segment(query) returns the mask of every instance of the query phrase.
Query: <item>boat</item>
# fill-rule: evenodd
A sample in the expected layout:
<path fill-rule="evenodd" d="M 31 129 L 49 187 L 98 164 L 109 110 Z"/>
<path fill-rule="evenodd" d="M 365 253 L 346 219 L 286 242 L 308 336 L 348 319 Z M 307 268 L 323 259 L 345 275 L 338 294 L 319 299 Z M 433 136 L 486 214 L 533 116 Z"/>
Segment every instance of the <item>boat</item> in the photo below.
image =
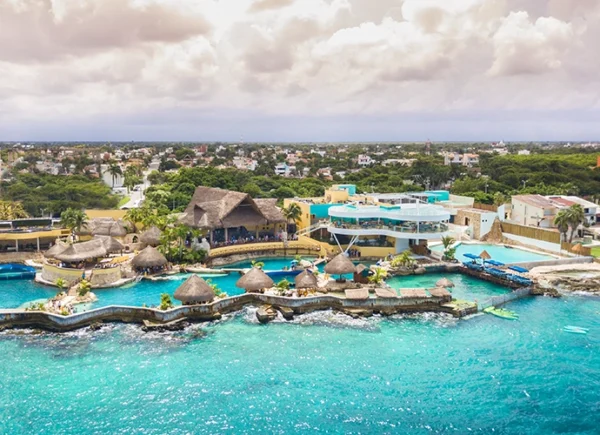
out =
<path fill-rule="evenodd" d="M 490 307 L 483 309 L 484 313 L 491 314 L 497 317 L 498 317 L 510 320 L 517 320 L 519 319 L 519 315 L 515 312 L 508 310 L 491 306 Z"/>
<path fill-rule="evenodd" d="M 568 325 L 563 328 L 564 331 L 566 332 L 580 334 L 587 334 L 589 331 L 589 329 L 587 328 L 580 327 Z"/>

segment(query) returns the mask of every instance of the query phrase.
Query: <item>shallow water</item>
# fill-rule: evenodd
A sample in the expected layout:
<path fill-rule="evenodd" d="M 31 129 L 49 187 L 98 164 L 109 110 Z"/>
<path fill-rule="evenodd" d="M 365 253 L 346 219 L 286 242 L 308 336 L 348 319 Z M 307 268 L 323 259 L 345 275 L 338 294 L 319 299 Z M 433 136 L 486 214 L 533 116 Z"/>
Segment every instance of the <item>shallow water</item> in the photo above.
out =
<path fill-rule="evenodd" d="M 556 258 L 548 255 L 529 251 L 517 248 L 507 248 L 501 245 L 485 244 L 468 244 L 462 243 L 458 245 L 455 256 L 460 262 L 472 261 L 463 255 L 469 253 L 480 255 L 484 250 L 488 252 L 493 260 L 499 261 L 507 264 L 512 263 L 529 262 L 536 261 L 551 260 Z M 438 245 L 431 248 L 432 250 L 441 252 L 444 249 L 442 245 Z"/>
<path fill-rule="evenodd" d="M 182 333 L 144 335 L 136 325 L 110 326 L 98 332 L 78 331 L 66 334 L 0 332 L 1 371 L 0 396 L 0 433 L 74 434 L 91 433 L 177 434 L 192 433 L 449 433 L 550 434 L 554 433 L 595 434 L 600 423 L 600 298 L 569 297 L 564 299 L 528 298 L 508 305 L 522 316 L 519 321 L 508 321 L 486 315 L 464 320 L 433 314 L 355 320 L 329 311 L 299 317 L 290 323 L 280 321 L 267 325 L 257 325 L 252 308 L 217 323 L 192 326 Z M 588 335 L 568 334 L 561 329 L 567 324 L 590 328 Z"/>

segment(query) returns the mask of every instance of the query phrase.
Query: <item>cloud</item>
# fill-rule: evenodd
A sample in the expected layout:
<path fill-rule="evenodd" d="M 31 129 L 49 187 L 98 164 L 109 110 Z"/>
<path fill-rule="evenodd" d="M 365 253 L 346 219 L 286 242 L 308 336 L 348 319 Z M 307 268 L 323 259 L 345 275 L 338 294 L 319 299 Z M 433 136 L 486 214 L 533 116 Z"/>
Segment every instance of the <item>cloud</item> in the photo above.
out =
<path fill-rule="evenodd" d="M 42 118 L 53 124 L 53 133 L 74 119 L 93 123 L 95 119 L 137 119 L 141 122 L 168 113 L 193 128 L 193 120 L 214 110 L 247 114 L 247 119 L 271 119 L 275 116 L 303 119 L 310 116 L 352 119 L 379 117 L 392 120 L 396 114 L 422 115 L 514 111 L 564 110 L 570 112 L 596 110 L 600 104 L 600 59 L 595 52 L 600 33 L 600 1 L 580 0 L 573 4 L 558 0 L 239 0 L 233 9 L 230 2 L 211 0 L 0 0 L 0 131 L 26 131 Z"/>

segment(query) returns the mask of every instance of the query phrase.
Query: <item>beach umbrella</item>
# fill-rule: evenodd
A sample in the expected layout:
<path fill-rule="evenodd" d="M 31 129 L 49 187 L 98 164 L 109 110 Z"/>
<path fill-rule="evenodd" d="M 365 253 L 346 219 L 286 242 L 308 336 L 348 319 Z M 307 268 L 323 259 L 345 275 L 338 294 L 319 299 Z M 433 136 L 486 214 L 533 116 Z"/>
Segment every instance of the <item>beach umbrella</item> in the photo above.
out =
<path fill-rule="evenodd" d="M 152 226 L 141 234 L 140 239 L 141 242 L 147 245 L 154 246 L 158 246 L 160 243 L 161 232 L 156 226 Z"/>
<path fill-rule="evenodd" d="M 436 287 L 449 288 L 453 287 L 456 285 L 454 283 L 447 278 L 442 278 L 436 282 Z"/>
<path fill-rule="evenodd" d="M 572 252 L 578 254 L 576 255 L 581 255 L 583 252 L 584 248 L 582 244 L 581 243 L 577 243 L 571 250 Z"/>
<path fill-rule="evenodd" d="M 317 277 L 312 273 L 305 269 L 302 273 L 298 274 L 295 278 L 295 285 L 296 289 L 312 289 L 317 288 L 318 284 Z"/>
<path fill-rule="evenodd" d="M 344 253 L 340 253 L 329 262 L 325 266 L 324 271 L 329 274 L 334 275 L 341 275 L 356 272 L 356 267 L 352 262 Z"/>
<path fill-rule="evenodd" d="M 165 266 L 168 262 L 164 255 L 159 252 L 156 248 L 149 246 L 141 251 L 138 255 L 136 255 L 132 261 L 132 266 L 139 268 L 154 267 Z"/>
<path fill-rule="evenodd" d="M 487 260 L 488 260 L 492 258 L 489 253 L 485 250 L 478 256 L 482 259 Z"/>
<path fill-rule="evenodd" d="M 215 293 L 212 287 L 202 278 L 196 275 L 191 275 L 183 284 L 178 287 L 173 296 L 185 304 L 196 304 L 210 302 L 215 298 Z"/>
<path fill-rule="evenodd" d="M 250 271 L 246 273 L 236 282 L 236 286 L 245 290 L 248 292 L 257 292 L 266 288 L 270 288 L 274 286 L 274 282 L 261 268 L 253 267 Z"/>

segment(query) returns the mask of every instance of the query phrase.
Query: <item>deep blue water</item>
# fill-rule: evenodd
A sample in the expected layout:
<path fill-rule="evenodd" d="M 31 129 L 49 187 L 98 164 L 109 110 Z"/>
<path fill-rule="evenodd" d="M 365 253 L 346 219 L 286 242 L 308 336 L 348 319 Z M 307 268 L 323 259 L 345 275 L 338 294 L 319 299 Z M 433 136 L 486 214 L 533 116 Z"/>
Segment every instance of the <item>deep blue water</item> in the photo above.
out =
<path fill-rule="evenodd" d="M 168 334 L 145 334 L 135 325 L 110 326 L 93 334 L 85 330 L 64 334 L 33 334 L 21 331 L 0 332 L 0 433 L 70 434 L 305 433 L 377 433 L 422 434 L 436 433 L 559 434 L 597 434 L 600 422 L 600 299 L 575 296 L 557 300 L 539 297 L 521 300 L 508 305 L 522 316 L 519 321 L 508 321 L 487 315 L 458 321 L 442 314 L 356 320 L 326 312 L 301 316 L 292 323 L 256 324 L 252 310 L 213 324 L 192 325 L 186 332 Z M 565 324 L 590 328 L 588 335 L 573 335 L 562 331 Z"/>

